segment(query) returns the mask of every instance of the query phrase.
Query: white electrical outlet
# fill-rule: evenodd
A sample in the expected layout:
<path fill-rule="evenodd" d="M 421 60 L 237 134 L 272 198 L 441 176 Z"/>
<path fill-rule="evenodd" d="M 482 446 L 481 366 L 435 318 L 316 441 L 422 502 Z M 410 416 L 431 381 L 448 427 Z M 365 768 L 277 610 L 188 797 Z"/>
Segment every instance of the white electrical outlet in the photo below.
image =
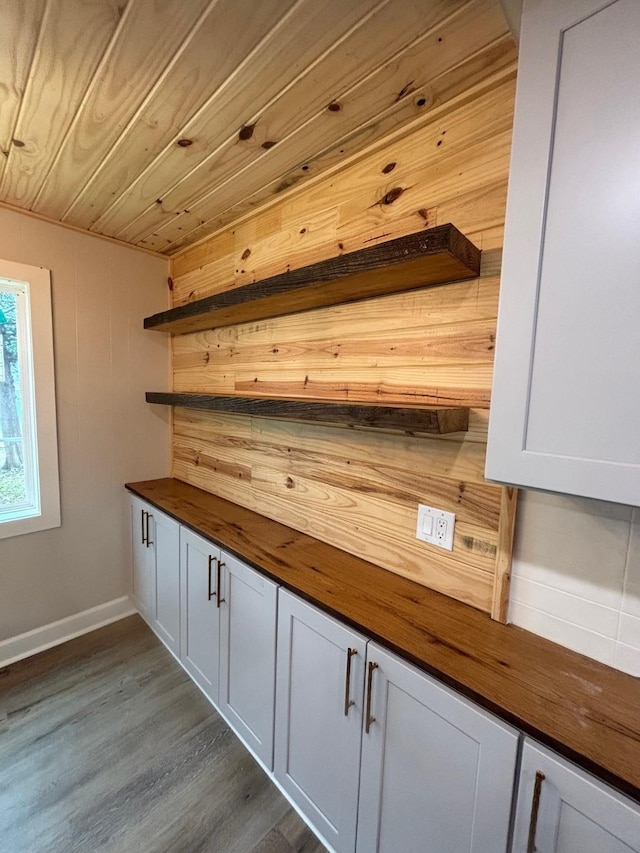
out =
<path fill-rule="evenodd" d="M 453 542 L 455 523 L 455 514 L 424 505 L 419 503 L 416 533 L 416 538 L 447 550 L 453 550 Z"/>

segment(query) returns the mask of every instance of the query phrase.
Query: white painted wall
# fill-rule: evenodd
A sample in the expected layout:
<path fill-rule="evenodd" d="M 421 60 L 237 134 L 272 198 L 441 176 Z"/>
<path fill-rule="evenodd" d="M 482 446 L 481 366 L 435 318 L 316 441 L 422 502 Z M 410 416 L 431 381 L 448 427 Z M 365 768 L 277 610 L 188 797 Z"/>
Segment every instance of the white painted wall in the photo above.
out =
<path fill-rule="evenodd" d="M 130 593 L 129 555 L 125 540 L 126 512 L 124 481 L 168 476 L 170 464 L 170 414 L 167 407 L 149 406 L 144 399 L 145 390 L 169 390 L 169 336 L 143 331 L 143 317 L 168 307 L 167 262 L 155 257 L 5 209 L 0 209 L 0 258 L 51 269 L 52 289 L 62 524 L 61 528 L 0 540 L 0 640 L 26 632 Z"/>
<path fill-rule="evenodd" d="M 535 492 L 521 492 L 518 510 L 509 619 L 516 624 L 581 653 L 640 677 L 640 509 L 586 499 Z"/>

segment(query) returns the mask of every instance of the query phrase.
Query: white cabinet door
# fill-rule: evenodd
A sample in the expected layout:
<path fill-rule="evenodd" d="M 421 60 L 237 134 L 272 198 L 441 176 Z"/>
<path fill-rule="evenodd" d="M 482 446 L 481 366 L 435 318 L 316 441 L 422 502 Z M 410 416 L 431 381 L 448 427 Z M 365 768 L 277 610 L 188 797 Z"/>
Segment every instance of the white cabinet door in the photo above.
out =
<path fill-rule="evenodd" d="M 632 0 L 524 0 L 515 120 L 508 200 L 486 474 L 492 480 L 636 505 L 640 504 L 640 244 L 640 194 L 637 175 L 640 152 L 640 2 Z"/>
<path fill-rule="evenodd" d="M 367 653 L 367 693 L 365 701 L 366 729 L 363 737 L 357 845 L 359 853 L 506 853 L 518 743 L 517 732 L 443 685 L 370 642 Z"/>
<path fill-rule="evenodd" d="M 148 623 L 153 624 L 154 618 L 155 594 L 155 579 L 154 554 L 149 533 L 151 525 L 149 517 L 150 505 L 134 496 L 130 496 L 130 528 L 132 552 L 132 585 L 134 602 L 139 612 Z"/>
<path fill-rule="evenodd" d="M 217 603 L 220 551 L 214 544 L 181 526 L 180 533 L 181 635 L 181 661 L 186 670 L 214 703 L 218 703 L 219 637 L 220 612 Z"/>
<path fill-rule="evenodd" d="M 517 805 L 513 853 L 638 853 L 640 849 L 640 805 L 627 799 L 554 753 L 527 739 L 524 744 Z"/>
<path fill-rule="evenodd" d="M 228 553 L 222 551 L 221 595 L 217 598 L 220 608 L 220 676 L 219 711 L 247 745 L 270 771 L 273 765 L 273 751 L 277 601 L 278 586 Z"/>
<path fill-rule="evenodd" d="M 279 602 L 274 776 L 318 832 L 337 853 L 354 850 L 355 842 L 363 701 L 365 638 L 294 596 L 280 589 Z"/>
<path fill-rule="evenodd" d="M 153 549 L 155 566 L 155 604 L 153 618 L 153 628 L 166 645 L 178 656 L 180 643 L 180 527 L 178 523 L 153 507 L 149 507 L 150 519 L 149 525 L 151 544 Z"/>

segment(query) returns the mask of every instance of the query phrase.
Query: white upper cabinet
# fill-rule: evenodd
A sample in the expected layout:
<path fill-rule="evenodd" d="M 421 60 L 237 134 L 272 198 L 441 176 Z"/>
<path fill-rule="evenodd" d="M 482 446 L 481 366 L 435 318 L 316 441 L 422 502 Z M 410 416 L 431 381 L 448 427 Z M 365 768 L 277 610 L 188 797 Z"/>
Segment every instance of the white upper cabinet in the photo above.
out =
<path fill-rule="evenodd" d="M 640 506 L 640 108 L 640 2 L 633 0 L 529 0 L 523 10 L 515 123 L 508 201 L 497 342 L 486 473 L 488 479 Z"/>

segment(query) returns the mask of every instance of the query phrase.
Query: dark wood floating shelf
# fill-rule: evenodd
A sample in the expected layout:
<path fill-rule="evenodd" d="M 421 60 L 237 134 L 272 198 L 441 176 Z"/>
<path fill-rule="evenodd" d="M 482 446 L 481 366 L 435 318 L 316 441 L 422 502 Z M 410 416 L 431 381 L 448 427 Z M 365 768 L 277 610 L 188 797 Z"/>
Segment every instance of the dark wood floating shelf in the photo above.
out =
<path fill-rule="evenodd" d="M 183 334 L 233 324 L 247 322 L 419 288 L 475 277 L 479 275 L 481 251 L 450 223 L 336 257 L 242 286 L 156 314 L 144 320 L 144 328 Z"/>
<path fill-rule="evenodd" d="M 325 402 L 285 399 L 210 395 L 206 394 L 159 392 L 146 392 L 147 403 L 163 404 L 221 412 L 300 421 L 344 425 L 352 428 L 398 430 L 408 433 L 446 434 L 468 430 L 469 418 L 469 409 L 464 407 L 415 407 L 383 406 L 363 403 Z"/>

